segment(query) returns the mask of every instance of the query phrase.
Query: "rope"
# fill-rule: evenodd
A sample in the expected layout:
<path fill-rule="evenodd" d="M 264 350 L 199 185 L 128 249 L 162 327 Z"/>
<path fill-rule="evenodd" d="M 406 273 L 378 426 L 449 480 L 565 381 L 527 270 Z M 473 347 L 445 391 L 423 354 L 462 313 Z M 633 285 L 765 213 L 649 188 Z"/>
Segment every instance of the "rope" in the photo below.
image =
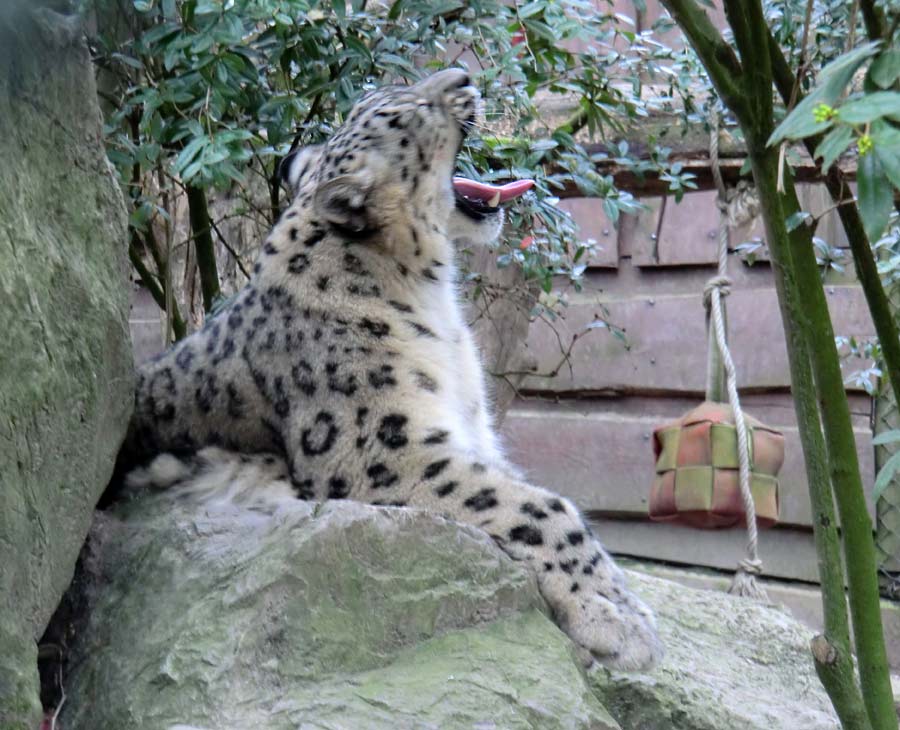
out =
<path fill-rule="evenodd" d="M 758 556 L 758 539 L 755 508 L 751 491 L 750 440 L 738 394 L 736 370 L 727 342 L 724 297 L 730 293 L 731 280 L 727 275 L 728 237 L 729 221 L 744 217 L 753 207 L 746 190 L 738 191 L 730 200 L 719 168 L 718 143 L 719 130 L 717 113 L 714 107 L 711 112 L 710 158 L 713 177 L 718 191 L 719 227 L 718 273 L 708 281 L 704 290 L 704 303 L 707 309 L 707 320 L 711 330 L 707 398 L 712 399 L 711 395 L 721 395 L 721 389 L 716 387 L 716 381 L 724 367 L 728 401 L 732 409 L 737 433 L 740 489 L 746 517 L 747 541 L 747 556 L 739 562 L 729 593 L 767 601 L 767 593 L 756 583 L 755 576 L 762 574 L 762 562 Z M 743 210 L 735 210 L 739 205 Z"/>

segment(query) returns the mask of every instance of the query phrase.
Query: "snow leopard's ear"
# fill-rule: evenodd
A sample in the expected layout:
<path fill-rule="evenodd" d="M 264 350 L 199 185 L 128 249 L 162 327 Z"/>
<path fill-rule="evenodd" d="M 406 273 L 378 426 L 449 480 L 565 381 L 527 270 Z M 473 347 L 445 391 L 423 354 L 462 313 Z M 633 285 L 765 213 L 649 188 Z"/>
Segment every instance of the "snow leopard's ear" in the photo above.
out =
<path fill-rule="evenodd" d="M 320 181 L 316 189 L 314 203 L 317 214 L 323 217 L 327 222 L 347 235 L 357 238 L 365 237 L 375 232 L 378 227 L 377 219 L 371 205 L 372 182 L 368 177 L 358 174 L 345 174 L 324 181 Z"/>
<path fill-rule="evenodd" d="M 287 183 L 293 194 L 297 193 L 313 176 L 317 172 L 323 149 L 323 145 L 311 145 L 292 149 L 281 161 L 279 167 L 279 176 L 281 180 Z"/>

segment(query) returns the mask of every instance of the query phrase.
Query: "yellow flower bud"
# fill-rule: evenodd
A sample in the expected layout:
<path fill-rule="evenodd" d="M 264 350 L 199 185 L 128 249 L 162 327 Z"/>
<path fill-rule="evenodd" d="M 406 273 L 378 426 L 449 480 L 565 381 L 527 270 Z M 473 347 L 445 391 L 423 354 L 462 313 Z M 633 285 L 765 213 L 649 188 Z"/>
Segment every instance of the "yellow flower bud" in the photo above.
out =
<path fill-rule="evenodd" d="M 815 107 L 813 111 L 814 118 L 817 123 L 827 122 L 836 116 L 836 110 L 826 104 L 822 103 Z"/>
<path fill-rule="evenodd" d="M 864 156 L 872 150 L 874 146 L 874 143 L 872 139 L 868 134 L 864 134 L 859 139 L 857 143 L 858 152 L 860 156 Z"/>

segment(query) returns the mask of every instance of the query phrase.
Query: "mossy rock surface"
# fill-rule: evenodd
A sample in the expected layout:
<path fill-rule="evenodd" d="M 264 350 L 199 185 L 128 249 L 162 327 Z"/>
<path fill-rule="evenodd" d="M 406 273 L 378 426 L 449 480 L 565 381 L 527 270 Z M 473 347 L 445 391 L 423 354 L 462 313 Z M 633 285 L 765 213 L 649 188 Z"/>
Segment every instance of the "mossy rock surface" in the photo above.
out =
<path fill-rule="evenodd" d="M 688 588 L 670 581 L 628 570 L 629 583 L 656 612 L 667 655 L 659 667 L 649 674 L 612 672 L 599 668 L 591 672 L 592 686 L 611 713 L 625 730 L 837 730 L 841 727 L 815 672 L 808 644 L 814 633 L 781 609 L 720 592 Z"/>
<path fill-rule="evenodd" d="M 90 607 L 72 662 L 62 720 L 65 730 L 117 730 L 123 727 L 163 730 L 179 726 L 204 729 L 385 728 L 463 728 L 606 729 L 618 727 L 592 693 L 569 640 L 551 621 L 530 572 L 507 558 L 483 532 L 426 513 L 337 501 L 319 507 L 298 500 L 282 507 L 274 516 L 226 505 L 189 507 L 170 494 L 146 495 L 97 520 L 92 536 L 86 583 Z"/>
<path fill-rule="evenodd" d="M 2 338 L 0 361 L 0 728 L 34 728 L 40 715 L 35 644 L 71 579 L 79 550 L 90 526 L 94 505 L 105 487 L 129 417 L 132 398 L 132 366 L 127 324 L 128 301 L 126 215 L 122 197 L 105 155 L 93 70 L 80 24 L 67 3 L 59 0 L 6 0 L 0 3 L 0 295 Z"/>
<path fill-rule="evenodd" d="M 136 726 L 149 730 L 225 730 L 251 727 L 404 730 L 408 728 L 616 728 L 637 730 L 839 730 L 838 722 L 814 671 L 807 644 L 813 632 L 778 608 L 629 571 L 629 585 L 656 610 L 667 654 L 660 666 L 648 673 L 613 672 L 599 667 L 584 673 L 572 644 L 550 619 L 527 567 L 509 560 L 483 532 L 422 512 L 339 501 L 318 505 L 291 500 L 273 512 L 217 503 L 187 504 L 174 492 L 142 495 L 97 518 L 85 560 L 86 619 L 73 652 L 62 720 L 66 730 L 102 730 Z"/>

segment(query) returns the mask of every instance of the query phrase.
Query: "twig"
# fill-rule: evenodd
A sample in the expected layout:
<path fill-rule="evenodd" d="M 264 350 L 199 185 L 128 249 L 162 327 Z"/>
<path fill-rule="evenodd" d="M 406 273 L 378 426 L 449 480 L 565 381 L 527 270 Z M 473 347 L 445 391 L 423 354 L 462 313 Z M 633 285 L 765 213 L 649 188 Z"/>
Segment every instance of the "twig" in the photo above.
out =
<path fill-rule="evenodd" d="M 883 11 L 874 0 L 862 0 L 861 5 L 866 31 L 870 41 L 888 41 L 889 37 L 885 35 L 885 23 Z M 860 5 L 860 0 L 855 0 L 854 5 Z"/>
<path fill-rule="evenodd" d="M 167 320 L 171 317 L 172 328 L 176 340 L 184 337 L 186 333 L 183 321 L 174 302 L 170 298 L 163 287 L 166 287 L 166 280 L 158 274 L 154 276 L 144 264 L 139 251 L 140 241 L 136 231 L 132 229 L 129 250 L 129 257 L 133 267 L 137 272 L 143 284 L 161 310 L 167 314 Z M 171 314 L 166 308 L 171 306 Z"/>
<path fill-rule="evenodd" d="M 829 205 L 820 212 L 811 218 L 807 225 L 812 226 L 813 223 L 817 223 L 826 215 L 845 205 L 849 205 L 855 203 L 855 199 L 851 198 L 848 199 L 840 200 Z"/>
<path fill-rule="evenodd" d="M 573 334 L 567 347 L 563 349 L 562 339 L 558 331 L 545 317 L 541 316 L 540 319 L 550 326 L 557 340 L 562 355 L 560 360 L 549 372 L 541 373 L 531 370 L 512 370 L 500 372 L 488 372 L 493 376 L 497 377 L 518 376 L 525 376 L 543 378 L 553 378 L 557 376 L 564 365 L 568 365 L 570 376 L 574 374 L 571 357 L 575 344 L 594 329 L 586 328 L 582 331 Z M 594 317 L 595 321 L 599 320 L 606 322 L 595 312 Z M 606 323 L 608 329 L 612 330 L 613 326 Z"/>
<path fill-rule="evenodd" d="M 789 112 L 794 108 L 803 78 L 806 72 L 808 60 L 808 43 L 814 0 L 807 0 L 801 46 L 801 52 L 795 80 L 787 110 Z"/>
<path fill-rule="evenodd" d="M 65 702 L 67 697 L 63 683 L 62 670 L 62 662 L 58 666 L 58 682 L 61 695 L 58 703 L 51 717 L 50 730 L 56 730 L 56 725 L 58 717 Z"/>
<path fill-rule="evenodd" d="M 668 197 L 668 194 L 661 197 L 659 213 L 656 228 L 653 239 L 653 245 L 651 257 L 655 262 L 659 262 L 659 245 L 660 239 Z"/>
<path fill-rule="evenodd" d="M 537 59 L 529 43 L 527 30 L 523 20 L 520 15 L 519 8 L 520 1 L 516 0 L 515 5 L 515 14 L 521 30 L 523 41 L 522 40 L 524 46 L 532 60 L 532 62 L 535 67 L 539 66 Z"/>
<path fill-rule="evenodd" d="M 847 39 L 845 47 L 845 52 L 852 50 L 855 44 L 856 29 L 859 6 L 859 0 L 854 0 L 849 17 L 848 26 L 849 26 Z"/>
<path fill-rule="evenodd" d="M 165 341 L 170 342 L 170 336 L 174 331 L 174 320 L 173 313 L 176 308 L 171 267 L 173 238 L 174 234 L 171 219 L 167 216 L 164 220 L 165 236 L 165 268 L 160 270 L 160 274 L 164 276 L 166 299 L 166 305 L 163 309 L 166 313 L 166 324 Z M 165 177 L 162 164 L 157 165 L 157 178 L 163 200 L 163 206 L 166 210 L 170 210 L 170 188 L 164 184 Z"/>
<path fill-rule="evenodd" d="M 240 257 L 228 242 L 220 231 L 216 222 L 210 221 L 212 228 L 220 242 L 234 259 L 241 272 L 248 280 L 252 277 L 245 267 Z"/>
<path fill-rule="evenodd" d="M 574 333 L 570 342 L 560 361 L 548 372 L 541 373 L 534 370 L 509 370 L 501 372 L 489 372 L 489 374 L 496 377 L 519 376 L 525 376 L 541 378 L 553 378 L 557 376 L 564 365 L 568 363 L 571 371 L 571 353 L 577 341 L 580 339 L 581 333 Z"/>

